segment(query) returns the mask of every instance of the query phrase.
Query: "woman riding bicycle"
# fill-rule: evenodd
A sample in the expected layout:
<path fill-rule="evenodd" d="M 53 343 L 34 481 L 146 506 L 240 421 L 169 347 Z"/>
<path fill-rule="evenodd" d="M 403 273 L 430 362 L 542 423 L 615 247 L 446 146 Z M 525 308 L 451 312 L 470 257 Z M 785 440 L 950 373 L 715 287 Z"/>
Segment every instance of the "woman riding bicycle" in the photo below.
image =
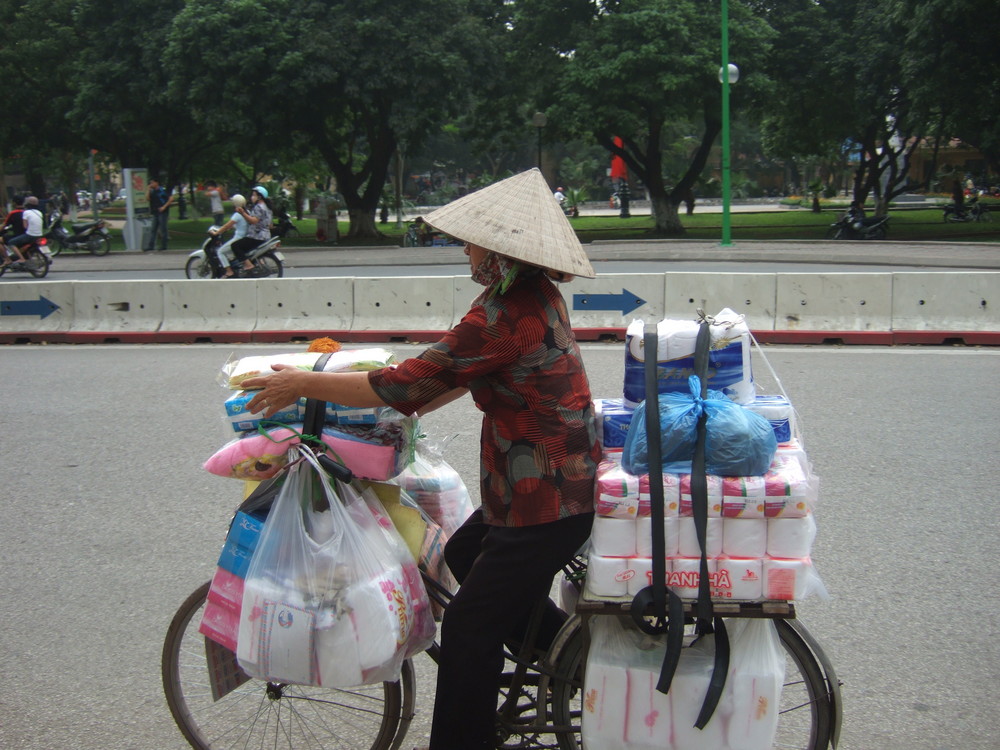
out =
<path fill-rule="evenodd" d="M 248 224 L 246 236 L 233 243 L 231 247 L 236 259 L 227 269 L 223 277 L 228 278 L 233 276 L 236 270 L 236 261 L 242 261 L 242 270 L 246 272 L 253 272 L 255 267 L 251 260 L 246 256 L 255 248 L 267 241 L 271 236 L 270 228 L 272 223 L 273 210 L 267 189 L 259 185 L 253 188 L 251 192 L 251 207 L 248 212 L 245 207 L 237 207 L 236 211 Z"/>
<path fill-rule="evenodd" d="M 431 742 L 431 750 L 477 750 L 495 747 L 496 704 L 505 641 L 517 640 L 536 601 L 546 600 L 554 576 L 588 538 L 592 523 L 595 473 L 600 456 L 589 384 L 564 301 L 554 282 L 595 275 L 587 256 L 537 168 L 472 193 L 430 214 L 424 221 L 440 231 L 464 241 L 473 279 L 485 287 L 461 322 L 425 352 L 398 365 L 367 373 L 322 373 L 276 364 L 275 374 L 244 381 L 245 389 L 261 389 L 247 407 L 269 416 L 303 396 L 354 406 L 389 405 L 406 414 L 426 413 L 469 392 L 483 413 L 480 472 L 481 507 L 458 529 L 446 547 L 445 557 L 461 587 L 444 614 Z M 566 616 L 549 601 L 539 646 L 544 649 Z"/>

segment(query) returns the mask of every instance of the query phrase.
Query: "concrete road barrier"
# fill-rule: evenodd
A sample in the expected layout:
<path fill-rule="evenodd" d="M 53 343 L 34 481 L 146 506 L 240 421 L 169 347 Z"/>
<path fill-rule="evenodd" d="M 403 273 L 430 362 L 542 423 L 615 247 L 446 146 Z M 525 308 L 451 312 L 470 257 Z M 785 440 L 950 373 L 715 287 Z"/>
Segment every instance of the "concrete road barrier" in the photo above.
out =
<path fill-rule="evenodd" d="M 327 336 L 344 341 L 430 341 L 457 323 L 482 288 L 466 276 L 366 278 L 142 281 L 138 282 L 82 282 L 22 281 L 0 283 L 0 343 L 68 342 L 287 341 Z M 607 274 L 593 280 L 578 279 L 561 288 L 580 340 L 622 338 L 631 319 L 696 318 L 698 308 L 712 315 L 726 306 L 745 316 L 760 341 L 780 343 L 815 343 L 834 342 L 868 344 L 964 342 L 979 345 L 1000 345 L 1000 271 L 724 274 L 713 273 Z"/>
<path fill-rule="evenodd" d="M 775 310 L 777 291 L 777 273 L 750 273 L 732 274 L 676 272 L 665 274 L 666 286 L 665 318 L 691 319 L 696 317 L 699 308 L 709 314 L 713 314 L 727 307 L 739 314 L 745 315 L 749 327 L 753 330 L 773 330 L 775 326 Z"/>

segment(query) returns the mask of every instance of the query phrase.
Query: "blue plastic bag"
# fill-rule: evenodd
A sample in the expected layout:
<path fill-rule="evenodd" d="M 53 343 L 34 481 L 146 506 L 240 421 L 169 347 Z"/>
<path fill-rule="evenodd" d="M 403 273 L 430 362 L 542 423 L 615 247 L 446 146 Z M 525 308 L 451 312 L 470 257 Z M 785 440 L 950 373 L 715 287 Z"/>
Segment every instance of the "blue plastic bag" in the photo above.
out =
<path fill-rule="evenodd" d="M 777 442 L 769 420 L 732 401 L 721 392 L 709 390 L 706 398 L 702 400 L 700 379 L 692 374 L 688 380 L 690 393 L 660 394 L 659 401 L 662 470 L 668 473 L 683 474 L 690 473 L 696 438 L 697 422 L 703 410 L 707 415 L 706 428 L 706 470 L 708 474 L 726 476 L 760 476 L 768 471 L 777 450 Z M 623 452 L 623 468 L 632 475 L 646 474 L 649 470 L 645 403 L 635 410 L 628 432 Z"/>

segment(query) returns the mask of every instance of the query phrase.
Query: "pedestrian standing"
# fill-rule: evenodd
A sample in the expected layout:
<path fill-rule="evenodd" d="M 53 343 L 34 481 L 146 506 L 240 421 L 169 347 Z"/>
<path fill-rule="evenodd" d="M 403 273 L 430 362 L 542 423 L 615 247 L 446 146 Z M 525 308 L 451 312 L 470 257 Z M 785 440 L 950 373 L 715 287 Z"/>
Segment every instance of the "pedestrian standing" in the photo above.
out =
<path fill-rule="evenodd" d="M 157 236 L 160 235 L 160 251 L 167 250 L 169 208 L 173 204 L 174 196 L 168 193 L 161 185 L 158 178 L 150 178 L 147 190 L 147 196 L 152 218 L 152 225 L 149 239 L 144 251 L 153 251 Z"/>

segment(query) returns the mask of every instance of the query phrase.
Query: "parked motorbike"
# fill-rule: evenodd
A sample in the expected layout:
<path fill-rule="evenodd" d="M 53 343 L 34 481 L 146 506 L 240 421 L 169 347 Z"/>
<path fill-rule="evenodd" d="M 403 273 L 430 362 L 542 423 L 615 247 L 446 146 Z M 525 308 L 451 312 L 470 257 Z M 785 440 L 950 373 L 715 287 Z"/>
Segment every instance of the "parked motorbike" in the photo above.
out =
<path fill-rule="evenodd" d="M 42 237 L 38 240 L 27 245 L 21 246 L 21 253 L 24 257 L 24 262 L 16 261 L 17 255 L 5 247 L 3 251 L 13 262 L 0 267 L 0 277 L 8 272 L 25 272 L 36 278 L 42 278 L 47 275 L 52 261 L 46 238 Z"/>
<path fill-rule="evenodd" d="M 281 210 L 276 213 L 271 230 L 272 236 L 276 236 L 280 238 L 291 237 L 298 237 L 299 233 L 298 229 L 292 222 L 290 215 L 286 210 Z"/>
<path fill-rule="evenodd" d="M 50 226 L 45 235 L 52 245 L 52 255 L 57 256 L 65 249 L 76 251 L 85 251 L 98 256 L 106 255 L 111 250 L 111 244 L 109 231 L 105 222 L 100 220 L 84 223 L 72 224 L 72 233 L 64 227 L 62 220 L 62 215 L 54 212 L 50 217 Z"/>
<path fill-rule="evenodd" d="M 871 240 L 880 240 L 886 238 L 889 216 L 876 217 L 866 217 L 854 210 L 850 210 L 837 221 L 831 224 L 827 235 L 828 239 Z"/>
<path fill-rule="evenodd" d="M 232 243 L 232 239 L 226 242 L 221 234 L 213 231 L 214 227 L 208 230 L 208 236 L 200 249 L 191 253 L 186 263 L 185 270 L 187 279 L 218 279 L 224 277 L 227 268 L 218 261 L 218 249 L 222 247 L 224 253 Z M 253 265 L 252 269 L 235 268 L 233 278 L 261 278 L 270 276 L 283 277 L 285 256 L 278 250 L 281 238 L 273 235 L 269 240 L 251 251 L 249 258 Z"/>
<path fill-rule="evenodd" d="M 991 221 L 989 209 L 986 205 L 979 203 L 977 195 L 961 206 L 957 206 L 955 203 L 948 204 L 943 207 L 943 221 L 948 222 Z"/>

